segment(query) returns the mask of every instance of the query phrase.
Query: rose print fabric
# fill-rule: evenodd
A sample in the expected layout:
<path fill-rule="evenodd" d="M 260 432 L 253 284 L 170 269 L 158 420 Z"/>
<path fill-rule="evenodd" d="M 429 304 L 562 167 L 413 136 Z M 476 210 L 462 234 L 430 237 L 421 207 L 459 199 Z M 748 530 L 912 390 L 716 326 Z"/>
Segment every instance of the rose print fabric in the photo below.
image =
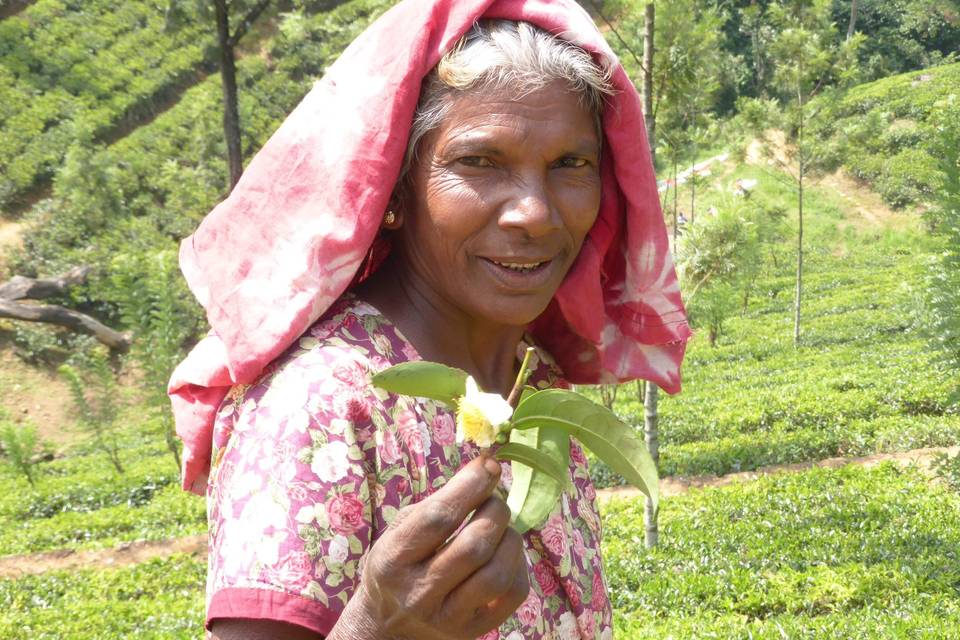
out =
<path fill-rule="evenodd" d="M 180 264 L 189 286 L 205 309 L 212 331 L 174 372 L 169 387 L 179 434 L 184 443 L 183 487 L 201 493 L 206 484 L 214 413 L 231 386 L 251 383 L 340 297 L 388 249 L 374 242 L 403 160 L 422 79 L 466 30 L 480 17 L 528 21 L 590 52 L 602 66 L 611 68 L 615 92 L 603 114 L 602 198 L 598 218 L 552 302 L 529 331 L 556 359 L 570 382 L 589 383 L 650 379 L 672 394 L 680 389 L 680 365 L 689 331 L 672 260 L 652 167 L 638 92 L 589 16 L 574 0 L 403 0 L 383 15 L 348 48 L 252 160 L 235 189 L 181 245 Z"/>
<path fill-rule="evenodd" d="M 213 463 L 207 492 L 209 523 L 208 623 L 217 618 L 272 619 L 294 623 L 327 635 L 359 582 L 363 557 L 401 509 L 430 495 L 479 452 L 472 444 L 456 445 L 454 415 L 438 402 L 389 394 L 369 385 L 369 375 L 400 362 L 420 359 L 410 343 L 376 310 L 349 294 L 339 301 L 253 384 L 232 388 L 216 414 Z M 529 597 L 501 627 L 483 636 L 483 640 L 588 640 L 612 638 L 611 609 L 607 599 L 600 554 L 600 521 L 583 451 L 572 442 L 570 472 L 573 483 L 545 525 L 524 535 L 531 587 Z M 538 352 L 530 381 L 541 388 L 564 385 L 545 354 Z M 509 489 L 510 466 L 503 464 L 502 486 Z"/>

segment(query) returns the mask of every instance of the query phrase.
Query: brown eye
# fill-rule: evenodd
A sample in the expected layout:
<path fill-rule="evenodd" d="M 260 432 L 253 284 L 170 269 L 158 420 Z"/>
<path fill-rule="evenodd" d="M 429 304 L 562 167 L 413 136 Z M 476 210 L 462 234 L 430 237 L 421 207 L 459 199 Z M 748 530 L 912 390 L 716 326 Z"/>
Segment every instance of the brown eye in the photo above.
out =
<path fill-rule="evenodd" d="M 563 157 L 555 163 L 555 166 L 559 168 L 582 168 L 588 166 L 589 161 L 583 158 L 571 156 Z"/>
<path fill-rule="evenodd" d="M 493 165 L 488 158 L 481 156 L 466 156 L 458 159 L 459 163 L 467 166 L 484 168 L 487 167 L 492 167 Z"/>

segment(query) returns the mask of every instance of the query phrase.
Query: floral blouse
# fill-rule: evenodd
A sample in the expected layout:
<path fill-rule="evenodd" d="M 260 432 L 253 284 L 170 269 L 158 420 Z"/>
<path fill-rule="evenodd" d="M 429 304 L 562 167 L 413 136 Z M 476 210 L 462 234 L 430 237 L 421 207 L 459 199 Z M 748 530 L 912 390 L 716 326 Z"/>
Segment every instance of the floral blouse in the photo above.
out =
<path fill-rule="evenodd" d="M 347 293 L 252 385 L 235 386 L 220 407 L 216 420 L 212 466 L 207 494 L 209 525 L 209 567 L 207 591 L 207 627 L 216 618 L 272 619 L 296 624 L 328 635 L 360 581 L 361 559 L 402 508 L 428 496 L 479 453 L 475 446 L 455 443 L 455 418 L 445 406 L 435 401 L 390 394 L 370 385 L 370 375 L 400 362 L 421 359 L 409 342 L 374 308 Z M 611 618 L 600 554 L 600 521 L 582 449 L 572 442 L 570 472 L 573 483 L 544 525 L 523 535 L 531 585 L 528 599 L 497 629 L 482 636 L 482 640 L 587 640 L 612 638 Z M 537 352 L 530 381 L 542 388 L 564 384 L 545 354 Z M 509 489 L 511 478 L 509 463 L 502 463 L 501 487 Z M 517 357 L 527 348 L 520 344 Z"/>

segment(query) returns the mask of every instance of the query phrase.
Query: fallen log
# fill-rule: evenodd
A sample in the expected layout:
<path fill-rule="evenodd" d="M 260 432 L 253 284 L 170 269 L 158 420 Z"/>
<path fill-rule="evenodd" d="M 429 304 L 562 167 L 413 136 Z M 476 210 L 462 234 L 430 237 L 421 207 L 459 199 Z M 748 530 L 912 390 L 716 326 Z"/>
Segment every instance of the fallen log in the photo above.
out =
<path fill-rule="evenodd" d="M 15 276 L 6 282 L 0 285 L 0 299 L 13 301 L 23 299 L 42 299 L 64 294 L 73 286 L 84 283 L 91 270 L 89 266 L 78 266 L 59 276 L 51 278 L 39 279 L 30 278 L 23 276 Z"/>
<path fill-rule="evenodd" d="M 34 305 L 0 299 L 0 318 L 9 318 L 19 320 L 60 325 L 81 333 L 91 335 L 113 350 L 124 352 L 128 350 L 130 345 L 129 337 L 106 326 L 95 319 L 82 313 L 57 305 Z"/>

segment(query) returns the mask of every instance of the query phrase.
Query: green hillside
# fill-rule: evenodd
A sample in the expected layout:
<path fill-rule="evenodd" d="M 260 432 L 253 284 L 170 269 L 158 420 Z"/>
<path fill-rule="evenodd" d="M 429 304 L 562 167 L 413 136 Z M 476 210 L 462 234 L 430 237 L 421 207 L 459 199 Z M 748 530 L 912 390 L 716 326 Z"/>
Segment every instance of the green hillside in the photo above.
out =
<path fill-rule="evenodd" d="M 19 15 L 0 21 L 0 204 L 0 209 L 15 202 L 40 182 L 51 178 L 72 144 L 88 144 L 153 112 L 154 106 L 177 89 L 195 80 L 204 62 L 213 59 L 213 32 L 195 16 L 179 25 L 171 26 L 150 2 L 84 1 L 82 9 L 62 0 L 38 0 Z"/>
<path fill-rule="evenodd" d="M 879 192 L 889 204 L 899 207 L 932 200 L 938 183 L 938 174 L 934 146 L 948 110 L 960 109 L 960 62 L 948 65 L 889 77 L 853 88 L 838 100 L 832 96 L 815 103 L 814 135 L 820 138 L 822 161 L 828 166 L 841 166 Z"/>

